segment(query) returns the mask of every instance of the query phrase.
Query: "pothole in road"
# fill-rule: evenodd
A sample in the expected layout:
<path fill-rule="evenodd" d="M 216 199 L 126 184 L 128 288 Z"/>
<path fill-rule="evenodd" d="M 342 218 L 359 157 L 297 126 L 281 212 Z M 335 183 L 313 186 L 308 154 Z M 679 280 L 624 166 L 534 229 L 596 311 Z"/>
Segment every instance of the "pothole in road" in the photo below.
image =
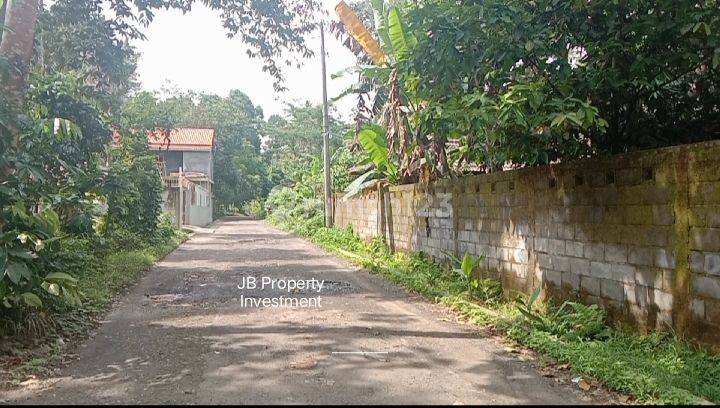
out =
<path fill-rule="evenodd" d="M 334 281 L 330 280 L 324 280 L 323 291 L 324 292 L 336 293 L 341 292 L 351 292 L 355 290 L 355 288 L 347 282 Z"/>
<path fill-rule="evenodd" d="M 235 240 L 232 242 L 230 243 L 250 243 L 263 242 L 267 242 L 271 240 L 267 238 L 252 238 L 250 239 L 239 239 Z"/>
<path fill-rule="evenodd" d="M 181 294 L 173 293 L 175 294 L 168 294 L 152 295 L 148 296 L 150 300 L 151 300 L 156 303 L 170 303 L 175 302 L 181 300 L 185 298 L 185 295 Z"/>

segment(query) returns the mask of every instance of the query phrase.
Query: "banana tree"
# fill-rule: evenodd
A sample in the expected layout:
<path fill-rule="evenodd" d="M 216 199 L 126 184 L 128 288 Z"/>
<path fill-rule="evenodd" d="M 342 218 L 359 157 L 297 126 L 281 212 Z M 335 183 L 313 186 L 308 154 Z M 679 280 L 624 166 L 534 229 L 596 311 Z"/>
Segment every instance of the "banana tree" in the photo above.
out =
<path fill-rule="evenodd" d="M 398 170 L 396 165 L 390 160 L 385 129 L 378 125 L 369 125 L 362 130 L 358 135 L 358 140 L 367 156 L 358 165 L 366 165 L 371 164 L 372 168 L 357 178 L 348 185 L 343 200 L 346 200 L 360 193 L 367 188 L 374 185 L 380 181 L 385 181 L 395 184 L 398 180 Z"/>
<path fill-rule="evenodd" d="M 370 59 L 376 63 L 358 65 L 342 71 L 335 78 L 350 73 L 359 75 L 358 83 L 339 95 L 336 100 L 351 94 L 358 94 L 361 101 L 364 96 L 370 103 L 370 108 L 358 109 L 359 113 L 368 115 L 358 117 L 358 145 L 360 132 L 368 128 L 364 125 L 372 121 L 386 129 L 384 133 L 386 137 L 389 160 L 398 164 L 398 181 L 405 182 L 418 180 L 428 167 L 438 163 L 446 163 L 444 152 L 444 145 L 423 134 L 419 128 L 413 124 L 417 121 L 413 117 L 418 110 L 419 100 L 412 93 L 414 78 L 402 77 L 402 65 L 411 55 L 418 41 L 403 19 L 402 8 L 390 6 L 381 0 L 371 0 L 373 8 L 374 24 L 379 46 L 385 54 L 382 58 L 378 57 L 359 59 L 365 62 Z M 349 25 L 353 17 L 347 8 L 338 7 L 338 13 L 342 21 Z M 353 35 L 367 43 L 366 35 L 357 32 L 357 23 L 353 21 Z M 366 48 L 368 54 L 375 53 L 375 46 Z M 433 154 L 439 145 L 442 154 Z"/>

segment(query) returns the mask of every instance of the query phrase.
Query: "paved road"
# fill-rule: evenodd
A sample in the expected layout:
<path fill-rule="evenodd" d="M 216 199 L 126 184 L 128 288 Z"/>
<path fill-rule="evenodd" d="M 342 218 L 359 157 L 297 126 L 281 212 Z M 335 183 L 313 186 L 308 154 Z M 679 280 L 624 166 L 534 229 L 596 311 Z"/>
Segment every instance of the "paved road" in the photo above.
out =
<path fill-rule="evenodd" d="M 0 398 L 7 402 L 51 404 L 165 403 L 186 404 L 382 403 L 449 404 L 457 403 L 538 404 L 585 403 L 578 391 L 543 377 L 532 367 L 506 351 L 498 341 L 470 327 L 455 323 L 446 311 L 326 253 L 300 239 L 256 221 L 226 219 L 215 224 L 215 232 L 200 232 L 155 266 L 115 306 L 94 336 L 77 350 L 77 359 L 61 369 L 58 377 L 42 382 L 39 386 L 13 391 Z M 318 295 L 309 287 L 289 294 L 281 289 L 241 290 L 237 287 L 246 277 L 324 281 L 319 308 L 243 308 L 240 303 L 241 297 L 256 299 L 290 296 L 312 298 Z"/>

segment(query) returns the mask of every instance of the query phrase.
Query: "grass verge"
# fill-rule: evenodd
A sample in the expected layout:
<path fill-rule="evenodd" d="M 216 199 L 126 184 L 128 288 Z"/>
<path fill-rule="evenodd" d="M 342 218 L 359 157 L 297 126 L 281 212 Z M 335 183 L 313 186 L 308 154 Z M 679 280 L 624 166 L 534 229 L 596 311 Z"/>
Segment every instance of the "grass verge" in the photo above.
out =
<path fill-rule="evenodd" d="M 57 303 L 47 310 L 32 313 L 27 316 L 33 322 L 25 322 L 36 329 L 30 334 L 3 337 L 0 351 L 0 385 L 15 386 L 26 380 L 50 374 L 61 360 L 63 353 L 68 347 L 87 335 L 92 328 L 96 326 L 98 316 L 107 310 L 115 297 L 122 291 L 137 280 L 142 273 L 173 250 L 186 239 L 186 234 L 178 232 L 158 243 L 148 245 L 141 249 L 113 252 L 100 256 L 89 255 L 82 269 L 73 273 L 78 279 L 78 286 L 83 295 L 83 304 L 77 308 Z"/>
<path fill-rule="evenodd" d="M 433 301 L 449 306 L 465 318 L 478 325 L 492 325 L 501 333 L 522 345 L 570 366 L 577 372 L 603 383 L 609 388 L 633 396 L 637 402 L 652 404 L 677 404 L 720 403 L 720 358 L 664 333 L 655 333 L 643 336 L 605 325 L 603 311 L 596 308 L 577 305 L 573 312 L 553 313 L 558 310 L 546 305 L 535 312 L 543 323 L 539 325 L 520 313 L 516 303 L 510 300 L 499 298 L 481 300 L 470 293 L 459 275 L 429 260 L 421 254 L 409 255 L 391 252 L 381 240 L 365 243 L 350 231 L 321 228 L 315 223 L 298 220 L 294 222 L 275 225 L 307 238 L 316 244 L 394 282 L 418 293 Z M 599 315 L 591 336 L 583 334 Z"/>

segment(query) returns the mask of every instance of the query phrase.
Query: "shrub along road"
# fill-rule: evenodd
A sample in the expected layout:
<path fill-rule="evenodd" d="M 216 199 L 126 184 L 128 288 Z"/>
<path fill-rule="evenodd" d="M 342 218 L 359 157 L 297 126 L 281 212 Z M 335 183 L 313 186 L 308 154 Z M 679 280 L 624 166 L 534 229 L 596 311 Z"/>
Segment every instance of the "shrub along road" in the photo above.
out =
<path fill-rule="evenodd" d="M 589 394 L 542 376 L 535 367 L 504 348 L 498 339 L 469 326 L 457 323 L 447 311 L 330 255 L 303 240 L 259 222 L 227 218 L 215 224 L 214 232 L 199 232 L 150 270 L 110 312 L 94 336 L 79 347 L 75 358 L 59 370 L 58 375 L 6 393 L 0 398 L 3 402 L 68 404 L 85 403 L 204 403 L 208 404 L 251 403 L 443 403 L 551 404 L 597 402 Z"/>

